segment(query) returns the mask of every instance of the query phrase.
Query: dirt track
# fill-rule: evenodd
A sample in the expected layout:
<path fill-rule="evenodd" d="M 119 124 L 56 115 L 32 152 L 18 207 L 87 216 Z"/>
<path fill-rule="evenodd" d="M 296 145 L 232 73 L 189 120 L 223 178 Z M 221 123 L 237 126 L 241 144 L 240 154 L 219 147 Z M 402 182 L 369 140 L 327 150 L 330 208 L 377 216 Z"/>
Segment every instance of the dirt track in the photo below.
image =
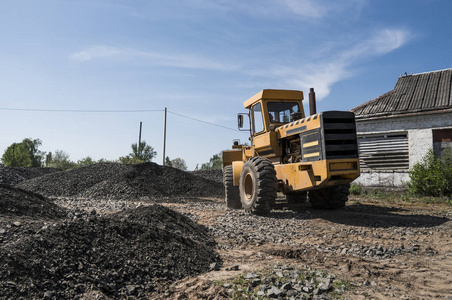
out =
<path fill-rule="evenodd" d="M 354 197 L 343 211 L 320 211 L 307 208 L 299 213 L 277 209 L 270 216 L 262 217 L 249 216 L 239 212 L 225 210 L 222 204 L 217 205 L 214 199 L 210 205 L 188 204 L 167 205 L 181 212 L 189 213 L 201 223 L 213 228 L 220 247 L 227 248 L 219 250 L 225 267 L 239 265 L 239 271 L 215 271 L 182 281 L 175 285 L 179 291 L 184 288 L 190 289 L 191 297 L 197 294 L 195 286 L 206 286 L 205 280 L 226 281 L 239 274 L 262 269 L 270 265 L 289 264 L 302 268 L 309 267 L 333 273 L 338 277 L 347 279 L 352 283 L 351 287 L 342 297 L 349 297 L 353 299 L 424 299 L 441 298 L 452 299 L 452 227 L 450 206 L 402 203 L 392 204 L 379 200 Z M 218 231 L 226 225 L 218 221 L 228 219 L 230 230 Z"/>

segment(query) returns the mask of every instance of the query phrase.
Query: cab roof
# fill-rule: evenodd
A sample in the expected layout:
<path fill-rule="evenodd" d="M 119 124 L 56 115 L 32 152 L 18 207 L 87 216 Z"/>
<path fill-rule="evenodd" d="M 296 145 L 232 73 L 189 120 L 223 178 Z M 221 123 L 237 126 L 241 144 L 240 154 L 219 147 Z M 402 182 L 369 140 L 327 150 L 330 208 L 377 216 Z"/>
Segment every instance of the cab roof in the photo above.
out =
<path fill-rule="evenodd" d="M 303 97 L 303 93 L 302 91 L 294 90 L 285 90 L 269 89 L 265 89 L 255 95 L 244 102 L 244 107 L 246 108 L 250 108 L 253 104 L 262 99 L 267 100 L 296 100 L 300 101 L 304 99 Z"/>

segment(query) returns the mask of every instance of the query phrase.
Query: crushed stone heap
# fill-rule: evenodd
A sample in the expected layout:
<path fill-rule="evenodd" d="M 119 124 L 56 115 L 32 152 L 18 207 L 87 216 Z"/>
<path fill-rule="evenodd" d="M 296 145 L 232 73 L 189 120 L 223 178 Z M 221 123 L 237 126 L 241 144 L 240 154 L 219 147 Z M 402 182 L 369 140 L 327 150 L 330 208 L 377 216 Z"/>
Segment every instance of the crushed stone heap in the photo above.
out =
<path fill-rule="evenodd" d="M 221 169 L 215 169 L 213 170 L 200 170 L 192 171 L 191 173 L 194 175 L 217 182 L 223 184 L 223 173 Z"/>
<path fill-rule="evenodd" d="M 62 172 L 55 173 L 21 182 L 18 187 L 42 194 L 49 197 L 62 197 L 67 196 L 100 199 L 119 199 L 123 200 L 132 199 L 166 197 L 223 197 L 223 186 L 220 182 L 209 180 L 175 168 L 160 166 L 154 163 L 146 163 L 134 165 L 125 165 L 112 163 L 98 164 L 77 168 Z"/>
<path fill-rule="evenodd" d="M 60 169 L 50 168 L 46 168 L 24 167 L 8 167 L 0 164 L 0 184 L 15 185 L 23 181 L 48 174 L 57 172 L 61 171 Z"/>
<path fill-rule="evenodd" d="M 53 203 L 52 201 L 38 194 L 8 185 L 4 184 L 0 184 L 0 215 L 13 216 L 27 216 L 35 218 L 40 217 L 53 219 L 54 218 L 61 218 L 66 216 L 66 210 Z"/>
<path fill-rule="evenodd" d="M 2 264 L 0 271 L 0 298 L 10 299 L 23 297 L 29 299 L 40 299 L 44 298 L 67 299 L 81 298 L 85 293 L 97 290 L 111 298 L 144 297 L 154 290 L 156 283 L 169 282 L 209 270 L 211 263 L 221 263 L 215 251 L 215 243 L 207 228 L 172 210 L 159 205 L 153 205 L 130 210 L 107 216 L 92 215 L 58 223 L 12 244 L 0 248 L 0 260 Z"/>

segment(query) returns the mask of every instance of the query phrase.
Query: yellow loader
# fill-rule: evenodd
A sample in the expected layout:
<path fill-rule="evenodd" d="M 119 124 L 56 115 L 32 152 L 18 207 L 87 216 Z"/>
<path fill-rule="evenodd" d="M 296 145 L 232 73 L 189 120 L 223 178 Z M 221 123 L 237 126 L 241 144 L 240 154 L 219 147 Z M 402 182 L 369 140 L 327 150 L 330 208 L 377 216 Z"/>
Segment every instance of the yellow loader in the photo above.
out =
<path fill-rule="evenodd" d="M 316 113 L 314 90 L 311 88 L 309 95 L 310 101 L 310 116 L 306 117 L 302 106 L 303 91 L 265 89 L 244 102 L 244 106 L 249 112 L 238 114 L 238 126 L 240 130 L 249 130 L 251 146 L 241 145 L 238 140 L 234 140 L 232 150 L 223 150 L 223 173 L 226 205 L 230 208 L 237 209 L 244 208 L 246 212 L 261 215 L 268 214 L 274 205 L 278 192 L 285 194 L 290 209 L 297 210 L 308 198 L 313 208 L 337 209 L 345 206 L 349 193 L 349 184 L 360 175 L 355 119 L 354 113 L 346 111 L 328 111 Z M 250 124 L 244 128 L 245 119 Z"/>

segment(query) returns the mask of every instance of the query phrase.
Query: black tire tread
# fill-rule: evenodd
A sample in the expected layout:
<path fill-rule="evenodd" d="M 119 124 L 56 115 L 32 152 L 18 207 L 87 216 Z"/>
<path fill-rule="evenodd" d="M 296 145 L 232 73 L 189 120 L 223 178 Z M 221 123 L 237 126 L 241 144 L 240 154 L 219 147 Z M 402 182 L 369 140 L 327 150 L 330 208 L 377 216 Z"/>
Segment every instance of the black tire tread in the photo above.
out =
<path fill-rule="evenodd" d="M 252 171 L 256 173 L 256 182 L 257 186 L 256 191 L 256 201 L 253 202 L 251 206 L 247 207 L 244 204 L 243 206 L 246 212 L 253 214 L 263 215 L 268 214 L 274 205 L 277 193 L 276 188 L 276 172 L 273 165 L 270 160 L 262 157 L 253 157 L 245 162 L 244 167 L 249 167 Z"/>
<path fill-rule="evenodd" d="M 336 209 L 344 207 L 348 200 L 349 190 L 350 184 L 341 185 L 318 190 L 309 191 L 309 200 L 313 208 L 320 209 Z"/>
<path fill-rule="evenodd" d="M 286 194 L 286 199 L 288 206 L 289 209 L 293 211 L 298 211 L 302 210 L 307 199 L 307 192 L 303 192 L 305 193 L 290 193 Z"/>
<path fill-rule="evenodd" d="M 225 189 L 225 201 L 228 208 L 234 209 L 238 209 L 242 208 L 242 205 L 240 200 L 239 187 L 233 185 L 233 169 L 232 165 L 229 165 L 224 167 L 223 172 L 223 181 Z"/>

